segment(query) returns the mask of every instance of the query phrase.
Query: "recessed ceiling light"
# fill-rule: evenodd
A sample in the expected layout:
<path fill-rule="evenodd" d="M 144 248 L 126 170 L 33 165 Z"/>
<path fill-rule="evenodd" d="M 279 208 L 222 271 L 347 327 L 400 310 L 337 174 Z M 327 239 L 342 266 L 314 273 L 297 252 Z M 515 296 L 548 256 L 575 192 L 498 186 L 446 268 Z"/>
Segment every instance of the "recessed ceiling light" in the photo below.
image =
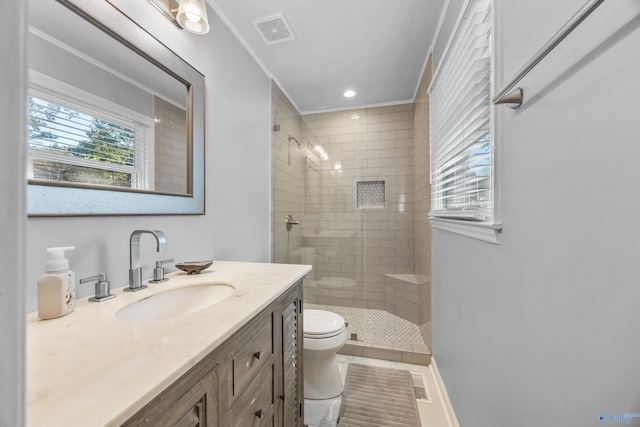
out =
<path fill-rule="evenodd" d="M 347 90 L 343 95 L 348 98 L 354 97 L 356 94 L 356 92 L 352 90 Z"/>

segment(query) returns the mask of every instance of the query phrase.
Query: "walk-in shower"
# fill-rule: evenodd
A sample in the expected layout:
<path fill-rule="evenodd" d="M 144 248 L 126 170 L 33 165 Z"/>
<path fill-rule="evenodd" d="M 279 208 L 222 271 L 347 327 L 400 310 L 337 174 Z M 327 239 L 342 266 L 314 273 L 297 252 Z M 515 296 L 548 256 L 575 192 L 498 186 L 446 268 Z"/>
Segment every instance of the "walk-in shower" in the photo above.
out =
<path fill-rule="evenodd" d="M 416 168 L 416 151 L 414 147 L 414 105 L 410 104 L 307 115 L 300 116 L 278 87 L 273 83 L 274 128 L 273 137 L 273 262 L 311 264 L 314 268 L 304 281 L 304 307 L 333 311 L 346 318 L 349 339 L 342 352 L 362 356 L 426 364 L 430 362 L 430 299 L 431 287 L 428 245 L 417 243 L 414 213 L 416 205 L 416 189 L 429 169 Z M 292 226 L 294 218 L 305 227 Z M 292 149 L 292 141 L 297 142 L 297 149 Z"/>

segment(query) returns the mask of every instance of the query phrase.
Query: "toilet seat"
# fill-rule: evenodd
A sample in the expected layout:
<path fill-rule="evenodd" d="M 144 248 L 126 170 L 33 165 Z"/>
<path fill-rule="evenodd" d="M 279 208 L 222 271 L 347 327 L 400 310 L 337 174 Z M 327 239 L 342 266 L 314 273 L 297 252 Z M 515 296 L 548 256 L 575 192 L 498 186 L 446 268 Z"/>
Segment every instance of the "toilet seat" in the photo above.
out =
<path fill-rule="evenodd" d="M 342 328 L 338 330 L 330 333 L 322 334 L 310 334 L 304 333 L 304 338 L 307 339 L 324 339 L 334 337 L 339 335 L 345 331 L 345 328 Z"/>
<path fill-rule="evenodd" d="M 343 318 L 335 313 L 321 310 L 310 310 L 304 310 L 303 334 L 304 338 L 315 339 L 329 338 L 341 334 L 345 328 L 345 323 Z"/>

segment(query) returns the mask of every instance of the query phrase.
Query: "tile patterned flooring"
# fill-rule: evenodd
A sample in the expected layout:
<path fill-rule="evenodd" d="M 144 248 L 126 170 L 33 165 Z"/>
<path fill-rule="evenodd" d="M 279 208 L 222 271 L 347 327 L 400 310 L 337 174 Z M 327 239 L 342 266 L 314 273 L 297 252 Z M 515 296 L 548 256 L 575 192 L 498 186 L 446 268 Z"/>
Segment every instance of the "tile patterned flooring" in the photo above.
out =
<path fill-rule="evenodd" d="M 432 365 L 428 366 L 351 356 L 337 354 L 342 380 L 345 380 L 348 364 L 352 362 L 368 365 L 400 369 L 406 369 L 413 373 L 421 374 L 429 391 L 430 401 L 418 400 L 417 404 L 422 426 L 435 427 L 459 427 L 458 422 L 447 413 L 445 401 L 446 390 L 441 390 L 437 384 L 437 372 Z M 319 401 L 305 401 L 305 423 L 311 427 L 336 427 L 341 398 Z"/>
<path fill-rule="evenodd" d="M 382 342 L 397 343 L 412 343 L 425 344 L 422 335 L 418 326 L 410 322 L 384 310 L 327 305 L 311 304 L 305 303 L 304 307 L 308 309 L 313 309 L 330 311 L 338 314 L 343 317 L 348 324 L 348 334 L 357 334 L 358 341 L 362 341 L 372 343 Z"/>

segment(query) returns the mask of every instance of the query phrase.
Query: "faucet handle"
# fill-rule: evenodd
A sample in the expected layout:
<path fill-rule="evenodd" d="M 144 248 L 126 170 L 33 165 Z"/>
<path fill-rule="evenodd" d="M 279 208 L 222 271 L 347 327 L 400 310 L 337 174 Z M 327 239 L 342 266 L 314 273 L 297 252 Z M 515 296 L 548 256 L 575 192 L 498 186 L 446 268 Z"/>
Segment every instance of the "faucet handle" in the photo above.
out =
<path fill-rule="evenodd" d="M 106 273 L 102 272 L 97 275 L 85 278 L 80 279 L 80 285 L 88 282 L 95 281 L 95 296 L 90 298 L 89 297 L 89 301 L 97 302 L 101 302 L 110 299 L 115 298 L 115 295 L 110 294 L 110 282 L 106 280 Z"/>
<path fill-rule="evenodd" d="M 154 269 L 154 276 L 153 280 L 148 281 L 151 283 L 158 283 L 163 282 L 169 280 L 164 277 L 164 269 L 163 264 L 165 263 L 174 262 L 173 258 L 169 259 L 160 261 L 156 261 L 156 266 Z"/>

